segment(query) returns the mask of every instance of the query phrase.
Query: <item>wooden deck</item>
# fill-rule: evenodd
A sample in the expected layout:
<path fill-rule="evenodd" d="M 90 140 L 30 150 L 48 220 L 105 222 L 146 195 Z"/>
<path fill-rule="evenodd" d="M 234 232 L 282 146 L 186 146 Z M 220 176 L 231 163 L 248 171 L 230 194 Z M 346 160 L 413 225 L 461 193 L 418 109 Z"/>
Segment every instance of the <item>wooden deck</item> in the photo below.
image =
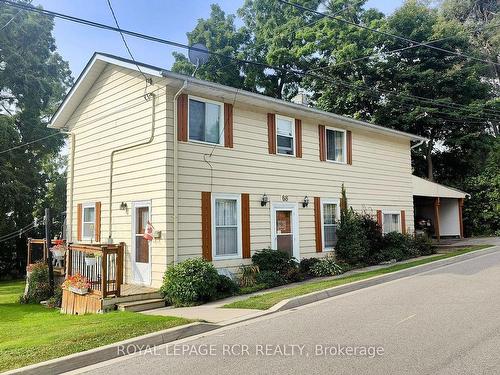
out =
<path fill-rule="evenodd" d="M 131 296 L 158 292 L 158 290 L 159 289 L 150 287 L 138 285 L 130 284 L 123 284 L 121 288 L 121 296 Z"/>

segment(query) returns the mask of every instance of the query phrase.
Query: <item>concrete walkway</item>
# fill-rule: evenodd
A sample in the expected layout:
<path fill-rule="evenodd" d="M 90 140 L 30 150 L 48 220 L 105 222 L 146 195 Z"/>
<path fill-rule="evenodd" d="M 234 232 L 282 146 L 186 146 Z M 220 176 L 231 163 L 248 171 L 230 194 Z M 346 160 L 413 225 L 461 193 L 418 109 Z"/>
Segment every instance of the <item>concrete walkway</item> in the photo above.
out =
<path fill-rule="evenodd" d="M 439 254 L 429 255 L 389 264 L 377 265 L 352 270 L 337 276 L 310 279 L 306 281 L 298 283 L 294 283 L 279 287 L 265 290 L 249 294 L 232 297 L 197 306 L 176 308 L 170 306 L 152 310 L 142 312 L 149 315 L 172 316 L 213 323 L 221 325 L 226 325 L 261 316 L 270 313 L 266 310 L 223 308 L 221 307 L 227 304 L 254 296 L 298 286 L 313 282 L 336 279 L 356 274 L 390 267 L 395 265 L 438 256 Z M 454 248 L 465 246 L 490 244 L 491 245 L 500 245 L 500 237 L 490 237 L 488 238 L 477 238 L 458 240 L 453 241 Z"/>

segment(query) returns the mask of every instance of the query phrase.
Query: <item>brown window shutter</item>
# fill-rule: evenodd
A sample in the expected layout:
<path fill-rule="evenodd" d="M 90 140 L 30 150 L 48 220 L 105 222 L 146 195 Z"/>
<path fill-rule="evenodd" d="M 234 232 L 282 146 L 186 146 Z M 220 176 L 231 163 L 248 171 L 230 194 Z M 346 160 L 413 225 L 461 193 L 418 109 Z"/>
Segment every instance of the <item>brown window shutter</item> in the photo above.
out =
<path fill-rule="evenodd" d="M 377 210 L 377 222 L 380 227 L 381 231 L 382 229 L 383 223 L 382 212 L 381 210 Z"/>
<path fill-rule="evenodd" d="M 271 113 L 267 113 L 268 131 L 268 146 L 269 154 L 276 154 L 276 118 L 275 114 Z"/>
<path fill-rule="evenodd" d="M 405 210 L 401 210 L 401 216 L 400 214 L 401 220 L 401 232 L 402 234 L 406 234 L 406 223 Z"/>
<path fill-rule="evenodd" d="M 315 234 L 316 252 L 322 252 L 323 247 L 322 240 L 322 236 L 321 215 L 321 201 L 320 197 L 314 197 L 314 206 L 315 228 Z"/>
<path fill-rule="evenodd" d="M 326 161 L 326 132 L 325 127 L 324 125 L 320 125 L 318 126 L 319 134 L 319 155 L 320 161 Z"/>
<path fill-rule="evenodd" d="M 178 140 L 186 142 L 188 141 L 188 94 L 180 94 L 177 100 L 177 116 L 178 136 Z"/>
<path fill-rule="evenodd" d="M 241 203 L 242 225 L 242 258 L 250 258 L 250 207 L 249 194 L 244 192 L 241 196 Z"/>
<path fill-rule="evenodd" d="M 347 164 L 352 165 L 352 133 L 351 131 L 347 131 L 347 141 L 346 139 L 347 148 L 346 152 L 347 156 Z"/>
<path fill-rule="evenodd" d="M 81 203 L 77 205 L 77 241 L 81 241 L 82 239 L 82 205 Z"/>
<path fill-rule="evenodd" d="M 202 236 L 202 256 L 204 260 L 211 261 L 212 259 L 212 237 L 211 208 L 211 192 L 202 192 L 201 195 Z"/>
<path fill-rule="evenodd" d="M 95 202 L 95 222 L 94 226 L 95 226 L 94 230 L 95 236 L 95 242 L 100 243 L 101 241 L 101 202 Z"/>
<path fill-rule="evenodd" d="M 298 158 L 302 158 L 302 123 L 300 119 L 295 119 L 295 143 L 296 149 L 295 156 Z"/>
<path fill-rule="evenodd" d="M 231 104 L 225 103 L 224 106 L 224 143 L 225 147 L 232 148 L 233 148 L 233 105 Z"/>

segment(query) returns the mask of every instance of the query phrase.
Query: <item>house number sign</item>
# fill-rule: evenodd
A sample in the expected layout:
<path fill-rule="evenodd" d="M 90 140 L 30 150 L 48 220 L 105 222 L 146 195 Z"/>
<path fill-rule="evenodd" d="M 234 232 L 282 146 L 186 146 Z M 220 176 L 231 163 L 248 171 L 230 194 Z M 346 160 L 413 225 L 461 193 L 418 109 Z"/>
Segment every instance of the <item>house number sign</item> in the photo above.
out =
<path fill-rule="evenodd" d="M 283 202 L 287 202 L 288 200 L 288 195 L 282 195 L 281 197 Z"/>

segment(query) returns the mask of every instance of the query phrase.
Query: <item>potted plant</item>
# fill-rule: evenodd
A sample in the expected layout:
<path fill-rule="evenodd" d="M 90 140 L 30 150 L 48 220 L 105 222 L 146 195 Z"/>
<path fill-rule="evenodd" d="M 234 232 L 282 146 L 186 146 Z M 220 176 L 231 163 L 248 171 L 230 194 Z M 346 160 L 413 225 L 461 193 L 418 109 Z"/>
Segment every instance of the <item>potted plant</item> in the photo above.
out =
<path fill-rule="evenodd" d="M 63 289 L 69 290 L 74 293 L 81 295 L 87 294 L 90 287 L 90 283 L 86 277 L 78 273 L 77 274 L 70 276 L 66 279 L 62 285 Z"/>
<path fill-rule="evenodd" d="M 85 259 L 85 264 L 88 266 L 95 266 L 97 263 L 97 258 L 99 255 L 92 253 L 86 253 L 85 256 L 84 261 Z"/>

